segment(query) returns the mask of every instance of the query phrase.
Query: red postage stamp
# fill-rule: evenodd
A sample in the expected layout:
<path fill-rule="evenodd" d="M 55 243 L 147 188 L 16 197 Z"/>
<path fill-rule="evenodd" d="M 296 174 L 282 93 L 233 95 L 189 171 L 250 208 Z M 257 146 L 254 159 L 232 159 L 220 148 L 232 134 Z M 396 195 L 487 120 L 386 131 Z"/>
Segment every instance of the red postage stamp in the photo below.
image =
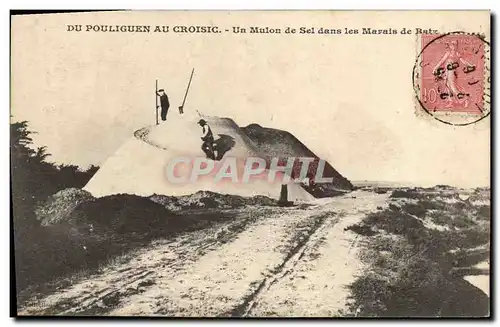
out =
<path fill-rule="evenodd" d="M 486 114 L 485 101 L 490 100 L 485 98 L 485 48 L 489 46 L 483 39 L 474 34 L 458 33 L 450 33 L 445 35 L 427 34 L 421 35 L 421 52 L 416 64 L 417 71 L 414 77 L 418 78 L 417 96 L 422 107 L 429 113 L 458 113 L 477 116 L 482 116 Z"/>

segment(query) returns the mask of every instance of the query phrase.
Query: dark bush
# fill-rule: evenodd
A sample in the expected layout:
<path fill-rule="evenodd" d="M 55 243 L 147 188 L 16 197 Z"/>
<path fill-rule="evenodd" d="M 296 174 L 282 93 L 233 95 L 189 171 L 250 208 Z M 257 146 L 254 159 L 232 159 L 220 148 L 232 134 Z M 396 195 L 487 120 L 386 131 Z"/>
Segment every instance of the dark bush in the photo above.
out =
<path fill-rule="evenodd" d="M 415 199 L 419 199 L 423 197 L 424 197 L 421 193 L 415 190 L 409 189 L 410 190 L 401 189 L 397 189 L 393 191 L 390 196 L 392 198 L 398 198 Z"/>
<path fill-rule="evenodd" d="M 444 212 L 441 211 L 437 212 L 433 212 L 429 214 L 429 216 L 432 222 L 438 225 L 446 226 L 450 226 L 453 224 L 453 220 L 452 216 L 449 215 L 451 214 Z"/>
<path fill-rule="evenodd" d="M 423 228 L 423 223 L 417 219 L 405 213 L 397 212 L 390 210 L 386 210 L 384 211 L 371 213 L 364 219 L 363 223 L 369 226 L 372 226 L 385 231 L 389 233 L 399 235 L 408 234 L 410 230 Z"/>
<path fill-rule="evenodd" d="M 354 312 L 360 309 L 360 316 L 378 316 L 382 313 L 387 312 L 387 308 L 386 305 L 393 296 L 392 290 L 386 282 L 378 278 L 374 275 L 369 274 L 365 276 L 362 276 L 349 286 L 351 293 L 351 298 L 356 299 L 350 305 L 350 310 Z"/>
<path fill-rule="evenodd" d="M 427 212 L 427 210 L 420 202 L 415 204 L 413 203 L 405 203 L 402 207 L 402 209 L 408 213 L 408 214 L 416 216 L 420 218 L 426 217 L 425 216 Z"/>
<path fill-rule="evenodd" d="M 480 220 L 485 220 L 490 221 L 491 217 L 491 206 L 489 205 L 483 205 L 478 208 L 477 209 L 477 219 Z"/>
<path fill-rule="evenodd" d="M 372 236 L 376 234 L 376 232 L 375 232 L 367 225 L 361 224 L 363 225 L 357 224 L 353 225 L 352 225 L 345 228 L 344 231 L 348 231 L 348 230 L 352 231 L 357 234 L 365 236 Z"/>
<path fill-rule="evenodd" d="M 75 188 L 69 188 L 60 191 L 49 197 L 45 203 L 40 203 L 35 209 L 36 216 L 42 226 L 47 226 L 58 222 L 66 218 L 67 215 L 71 213 L 78 205 L 85 202 L 92 201 L 95 199 L 89 192 Z"/>
<path fill-rule="evenodd" d="M 72 223 L 76 224 L 83 223 L 90 223 L 108 227 L 117 232 L 140 232 L 149 231 L 150 229 L 164 227 L 168 225 L 168 219 L 172 214 L 163 206 L 153 202 L 149 199 L 133 195 L 123 194 L 118 195 L 112 195 L 96 199 L 95 201 L 80 204 L 76 208 L 72 215 Z"/>
<path fill-rule="evenodd" d="M 16 275 L 16 286 L 18 291 L 32 284 L 56 277 L 52 275 L 57 270 L 71 269 L 71 260 L 80 256 L 85 257 L 86 255 L 80 239 L 64 228 L 57 227 L 48 229 L 42 226 L 35 213 L 37 205 L 45 203 L 50 196 L 63 189 L 83 187 L 98 170 L 98 166 L 92 166 L 85 170 L 73 165 L 54 164 L 47 160 L 50 155 L 45 147 L 35 147 L 31 135 L 35 132 L 29 131 L 27 121 L 10 123 L 11 194 L 12 204 L 12 224 L 14 231 L 14 243 Z M 61 213 L 57 204 L 53 207 L 49 206 L 41 210 L 41 220 L 45 220 L 53 209 Z M 49 267 L 58 266 L 56 270 Z M 55 220 L 61 218 L 57 216 Z M 50 218 L 47 223 L 51 223 Z"/>
<path fill-rule="evenodd" d="M 390 209 L 380 212 L 372 213 L 366 216 L 361 223 L 348 229 L 361 231 L 376 229 L 400 236 L 396 238 L 381 234 L 368 239 L 368 245 L 361 256 L 370 266 L 368 275 L 360 277 L 350 285 L 352 301 L 350 305 L 351 312 L 359 316 L 380 316 L 385 317 L 400 316 L 486 316 L 489 312 L 489 301 L 486 295 L 451 272 L 458 264 L 474 265 L 488 257 L 488 251 L 478 251 L 476 247 L 489 244 L 489 226 L 470 224 L 469 215 L 455 216 L 457 212 L 466 212 L 459 206 L 420 201 L 415 204 L 402 204 L 403 212 Z M 445 224 L 463 225 L 459 231 L 454 229 L 445 231 L 426 228 L 421 221 L 406 213 L 410 211 L 417 216 L 427 210 L 435 210 L 428 215 L 433 219 L 442 218 Z M 476 251 L 471 255 L 470 250 Z"/>

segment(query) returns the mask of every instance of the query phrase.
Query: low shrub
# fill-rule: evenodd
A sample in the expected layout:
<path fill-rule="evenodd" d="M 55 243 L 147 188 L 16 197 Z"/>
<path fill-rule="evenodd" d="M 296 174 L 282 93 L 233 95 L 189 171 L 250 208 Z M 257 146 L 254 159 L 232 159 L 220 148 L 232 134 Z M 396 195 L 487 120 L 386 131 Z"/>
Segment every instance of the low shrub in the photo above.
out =
<path fill-rule="evenodd" d="M 391 192 L 390 198 L 396 198 L 415 199 L 419 199 L 425 196 L 420 192 L 415 190 L 409 189 L 397 189 Z"/>
<path fill-rule="evenodd" d="M 76 188 L 69 188 L 60 191 L 48 198 L 48 200 L 38 205 L 35 209 L 35 214 L 38 221 L 39 219 L 41 226 L 47 226 L 58 222 L 62 220 L 76 208 L 80 204 L 85 202 L 92 201 L 95 199 L 89 192 Z"/>
<path fill-rule="evenodd" d="M 367 274 L 358 278 L 350 286 L 351 294 L 350 311 L 358 316 L 382 316 L 386 317 L 417 316 L 483 316 L 489 314 L 489 299 L 484 293 L 462 280 L 462 276 L 450 273 L 458 264 L 474 265 L 487 257 L 488 253 L 484 251 L 478 252 L 472 256 L 468 254 L 479 246 L 489 244 L 489 225 L 476 225 L 468 215 L 456 216 L 457 212 L 465 213 L 470 207 L 423 200 L 416 203 L 403 203 L 401 209 L 394 205 L 387 210 L 368 214 L 361 223 L 346 228 L 362 235 L 367 235 L 367 231 L 385 231 L 367 238 L 365 249 L 361 253 L 361 258 L 369 267 Z M 420 219 L 427 214 L 433 221 L 461 228 L 444 231 L 426 228 Z"/>
<path fill-rule="evenodd" d="M 476 216 L 478 220 L 483 220 L 490 221 L 491 217 L 491 206 L 489 205 L 480 205 L 476 210 Z"/>

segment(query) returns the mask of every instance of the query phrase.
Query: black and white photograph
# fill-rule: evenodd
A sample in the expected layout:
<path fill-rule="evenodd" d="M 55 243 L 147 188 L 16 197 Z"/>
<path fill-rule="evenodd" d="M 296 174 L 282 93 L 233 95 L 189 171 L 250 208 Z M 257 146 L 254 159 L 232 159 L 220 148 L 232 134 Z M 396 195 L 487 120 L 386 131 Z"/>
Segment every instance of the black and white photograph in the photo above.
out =
<path fill-rule="evenodd" d="M 24 14 L 11 15 L 10 167 L 13 288 L 17 317 L 320 318 L 490 318 L 491 172 L 491 13 L 486 10 L 440 11 L 345 11 L 324 10 L 294 11 L 177 11 L 135 10 Z"/>

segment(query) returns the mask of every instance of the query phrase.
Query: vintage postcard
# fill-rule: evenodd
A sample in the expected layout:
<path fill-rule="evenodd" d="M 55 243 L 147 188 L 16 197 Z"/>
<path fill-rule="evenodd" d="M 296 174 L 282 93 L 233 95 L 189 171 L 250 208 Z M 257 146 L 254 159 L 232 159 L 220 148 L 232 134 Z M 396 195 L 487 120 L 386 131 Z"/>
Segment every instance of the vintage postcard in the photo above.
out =
<path fill-rule="evenodd" d="M 329 318 L 396 317 L 490 317 L 490 120 L 491 15 L 489 11 L 114 11 L 12 15 L 11 28 L 11 171 L 16 310 L 18 316 L 211 317 L 325 317 Z"/>

